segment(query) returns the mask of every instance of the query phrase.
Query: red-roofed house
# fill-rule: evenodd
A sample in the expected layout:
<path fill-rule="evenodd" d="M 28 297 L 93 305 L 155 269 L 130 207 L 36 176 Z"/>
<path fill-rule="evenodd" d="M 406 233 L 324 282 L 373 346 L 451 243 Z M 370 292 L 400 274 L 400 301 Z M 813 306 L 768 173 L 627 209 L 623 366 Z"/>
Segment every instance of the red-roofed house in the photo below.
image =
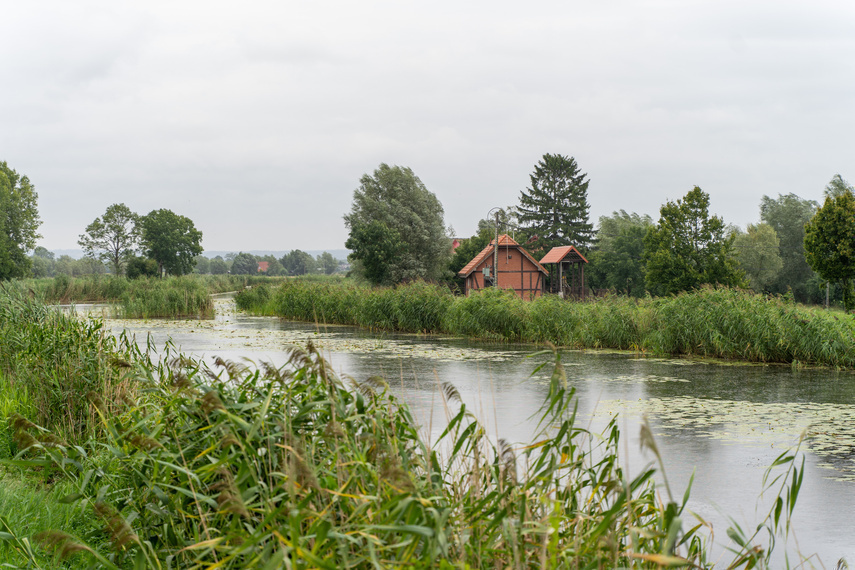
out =
<path fill-rule="evenodd" d="M 522 299 L 531 299 L 541 296 L 544 291 L 545 278 L 548 274 L 545 268 L 539 263 L 522 247 L 505 233 L 498 238 L 498 251 L 496 252 L 495 239 L 464 267 L 458 274 L 465 282 L 465 293 L 494 285 L 506 289 L 513 289 Z M 493 269 L 496 253 L 498 253 L 498 272 Z"/>
<path fill-rule="evenodd" d="M 257 272 L 261 273 L 265 273 L 268 271 L 269 267 L 269 262 L 267 261 L 259 261 L 258 264 Z"/>

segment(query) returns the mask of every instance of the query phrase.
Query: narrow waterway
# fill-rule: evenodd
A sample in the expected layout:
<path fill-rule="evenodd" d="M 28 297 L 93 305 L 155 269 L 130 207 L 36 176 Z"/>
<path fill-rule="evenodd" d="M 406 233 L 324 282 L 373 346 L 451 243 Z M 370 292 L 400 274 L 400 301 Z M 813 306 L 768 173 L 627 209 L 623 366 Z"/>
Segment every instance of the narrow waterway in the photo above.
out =
<path fill-rule="evenodd" d="M 624 460 L 632 472 L 653 460 L 638 450 L 638 431 L 642 416 L 647 415 L 665 461 L 667 476 L 678 499 L 695 473 L 689 509 L 713 524 L 718 551 L 730 544 L 725 532 L 731 516 L 749 533 L 763 517 L 774 494 L 758 502 L 764 472 L 779 454 L 796 445 L 802 433 L 809 437 L 802 445 L 806 457 L 804 481 L 793 521 L 793 536 L 787 548 L 792 563 L 795 553 L 819 555 L 809 561 L 816 567 L 833 568 L 840 557 L 855 563 L 855 374 L 828 370 L 794 370 L 788 367 L 717 364 L 677 359 L 658 359 L 623 353 L 563 351 L 562 356 L 570 384 L 577 390 L 580 419 L 599 430 L 617 413 L 623 436 Z M 237 314 L 229 301 L 219 301 L 214 321 L 105 321 L 114 332 L 127 331 L 143 344 L 148 336 L 156 347 L 170 340 L 184 353 L 211 360 L 215 356 L 235 360 L 249 359 L 284 364 L 290 347 L 315 342 L 340 374 L 360 380 L 379 374 L 386 378 L 394 392 L 408 403 L 430 437 L 436 437 L 443 424 L 444 412 L 437 384 L 450 381 L 495 437 L 517 442 L 530 442 L 536 423 L 532 418 L 545 396 L 550 367 L 532 375 L 537 365 L 554 360 L 548 353 L 530 357 L 537 347 L 488 344 L 461 339 L 371 333 L 350 327 L 313 325 Z"/>

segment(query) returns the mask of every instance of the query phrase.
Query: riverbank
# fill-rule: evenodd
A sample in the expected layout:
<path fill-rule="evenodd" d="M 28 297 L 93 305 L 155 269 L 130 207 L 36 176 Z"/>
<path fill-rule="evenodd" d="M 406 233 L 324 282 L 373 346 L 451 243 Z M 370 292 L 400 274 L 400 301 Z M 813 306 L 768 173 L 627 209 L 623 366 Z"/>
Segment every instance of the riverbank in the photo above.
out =
<path fill-rule="evenodd" d="M 580 302 L 564 301 L 553 295 L 526 302 L 507 291 L 491 289 L 456 298 L 445 288 L 422 283 L 375 290 L 346 283 L 313 283 L 290 281 L 276 286 L 260 285 L 236 294 L 238 307 L 253 314 L 322 323 L 350 324 L 370 329 L 445 334 L 513 342 L 546 343 L 576 349 L 618 349 L 659 356 L 697 356 L 762 363 L 778 363 L 796 366 L 824 366 L 849 369 L 855 367 L 855 318 L 848 314 L 801 306 L 781 297 L 768 297 L 732 289 L 704 289 L 669 297 L 639 299 L 613 296 Z"/>
<path fill-rule="evenodd" d="M 45 347 L 62 346 L 69 359 L 52 378 L 60 381 L 74 372 L 73 359 L 92 353 L 119 373 L 106 385 L 134 387 L 108 403 L 100 393 L 79 388 L 77 395 L 97 429 L 77 445 L 23 417 L 33 410 L 23 407 L 3 424 L 11 432 L 7 478 L 20 471 L 25 490 L 64 489 L 70 494 L 39 492 L 45 511 L 64 501 L 88 516 L 33 536 L 28 529 L 9 525 L 12 510 L 39 501 L 7 484 L 17 502 L 0 495 L 2 561 L 41 567 L 59 567 L 51 553 L 76 556 L 65 563 L 106 567 L 218 564 L 236 568 L 262 566 L 367 567 L 397 564 L 412 567 L 570 567 L 575 566 L 657 568 L 664 563 L 709 568 L 709 538 L 682 513 L 689 494 L 672 499 L 669 490 L 654 485 L 652 468 L 629 477 L 618 464 L 619 431 L 613 422 L 601 438 L 575 425 L 574 400 L 560 360 L 555 360 L 540 414 L 542 429 L 534 446 L 491 441 L 449 383 L 441 385 L 451 419 L 439 442 L 425 444 L 407 408 L 388 394 L 376 379 L 347 387 L 312 347 L 293 352 L 290 366 L 255 369 L 225 361 L 212 368 L 174 354 L 153 362 L 137 350 L 120 354 L 108 345 L 98 321 L 86 322 L 49 312 L 30 298 L 0 294 L 0 306 L 19 317 L 18 330 L 29 338 L 0 335 L 0 348 L 19 361 L 42 367 L 58 358 Z M 744 544 L 735 557 L 762 563 L 770 555 L 763 536 L 735 533 Z M 20 367 L 3 376 L 3 390 L 10 394 L 19 389 L 27 369 Z M 787 455 L 781 457 L 786 482 L 803 469 Z M 53 389 L 51 379 L 32 378 L 27 393 Z M 772 511 L 761 526 L 773 532 L 786 521 Z M 656 455 L 655 440 L 647 437 L 646 444 Z M 795 502 L 798 489 L 781 500 Z"/>
<path fill-rule="evenodd" d="M 120 276 L 98 275 L 71 278 L 65 275 L 60 275 L 54 278 L 30 279 L 14 283 L 9 286 L 17 286 L 30 295 L 48 304 L 97 303 L 109 303 L 115 307 L 116 316 L 128 319 L 179 318 L 213 319 L 214 311 L 211 295 L 238 290 L 256 284 L 281 283 L 282 278 L 259 276 L 221 275 L 194 275 L 160 278 L 144 277 L 132 280 Z"/>

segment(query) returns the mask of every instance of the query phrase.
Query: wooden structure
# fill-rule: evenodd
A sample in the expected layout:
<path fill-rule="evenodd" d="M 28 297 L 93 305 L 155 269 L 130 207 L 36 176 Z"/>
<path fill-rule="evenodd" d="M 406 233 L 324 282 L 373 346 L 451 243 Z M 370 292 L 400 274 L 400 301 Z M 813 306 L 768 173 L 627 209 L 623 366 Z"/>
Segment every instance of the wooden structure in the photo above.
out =
<path fill-rule="evenodd" d="M 588 263 L 587 259 L 573 246 L 562 246 L 553 248 L 540 260 L 540 264 L 546 266 L 557 265 L 557 275 L 553 275 L 550 267 L 551 283 L 550 292 L 558 294 L 564 298 L 572 298 L 584 299 L 585 295 L 584 265 Z"/>
<path fill-rule="evenodd" d="M 545 278 L 548 274 L 547 270 L 539 263 L 522 247 L 505 233 L 498 238 L 498 246 L 495 239 L 464 267 L 458 274 L 465 282 L 465 295 L 471 291 L 496 286 L 506 289 L 513 289 L 517 295 L 524 299 L 532 299 L 542 295 L 545 288 Z M 494 260 L 498 262 L 494 272 Z"/>

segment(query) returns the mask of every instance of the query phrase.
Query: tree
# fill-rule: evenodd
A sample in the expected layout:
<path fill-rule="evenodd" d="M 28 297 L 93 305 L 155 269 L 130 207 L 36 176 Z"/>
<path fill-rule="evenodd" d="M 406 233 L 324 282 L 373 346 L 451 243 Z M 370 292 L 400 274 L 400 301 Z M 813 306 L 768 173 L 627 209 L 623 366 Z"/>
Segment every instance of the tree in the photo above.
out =
<path fill-rule="evenodd" d="M 240 252 L 235 257 L 232 263 L 232 268 L 231 270 L 232 274 L 241 275 L 253 275 L 258 273 L 258 262 L 254 255 L 248 253 Z"/>
<path fill-rule="evenodd" d="M 188 218 L 178 215 L 167 209 L 160 209 L 151 212 L 139 220 L 140 230 L 140 240 L 146 255 L 157 262 L 160 275 L 164 276 L 164 272 L 174 275 L 183 275 L 192 271 L 194 262 L 194 256 L 201 254 L 203 250 L 201 246 L 202 232 L 196 229 L 192 221 Z"/>
<path fill-rule="evenodd" d="M 683 199 L 676 202 L 668 202 L 661 207 L 659 223 L 648 230 L 644 238 L 644 258 L 646 262 L 645 282 L 649 290 L 655 294 L 670 294 L 699 287 L 703 284 L 718 284 L 728 286 L 737 286 L 743 284 L 743 276 L 732 257 L 732 237 L 725 236 L 725 224 L 719 216 L 708 216 L 709 196 L 696 186 Z"/>
<path fill-rule="evenodd" d="M 783 262 L 779 253 L 780 249 L 780 243 L 774 228 L 768 224 L 762 223 L 754 225 L 748 225 L 747 232 L 738 231 L 734 236 L 734 252 L 739 266 L 745 273 L 753 290 L 757 292 L 768 291 L 777 278 L 779 273 L 783 266 Z"/>
<path fill-rule="evenodd" d="M 298 276 L 315 272 L 316 266 L 316 261 L 311 255 L 301 250 L 297 249 L 290 252 L 282 257 L 280 263 L 288 274 L 294 276 Z"/>
<path fill-rule="evenodd" d="M 279 261 L 274 256 L 270 255 L 271 256 L 265 256 L 264 260 L 268 262 L 268 267 L 265 274 L 269 276 L 275 276 L 286 275 L 287 273 L 284 268 Z"/>
<path fill-rule="evenodd" d="M 197 255 L 194 259 L 194 273 L 201 274 L 210 274 L 210 259 L 202 255 Z"/>
<path fill-rule="evenodd" d="M 56 262 L 54 253 L 41 246 L 37 246 L 31 256 L 32 268 L 32 275 L 36 278 L 51 277 L 55 276 L 56 272 L 55 266 Z"/>
<path fill-rule="evenodd" d="M 645 289 L 643 251 L 643 240 L 648 230 L 654 225 L 650 215 L 628 214 L 624 209 L 609 216 L 600 217 L 595 248 L 587 256 L 590 263 L 585 272 L 589 285 L 596 288 L 613 289 L 637 297 L 644 295 Z"/>
<path fill-rule="evenodd" d="M 814 273 L 805 260 L 804 247 L 804 226 L 813 217 L 819 205 L 816 201 L 803 199 L 791 193 L 774 199 L 764 195 L 761 200 L 760 209 L 761 220 L 772 227 L 775 231 L 780 243 L 779 253 L 783 264 L 776 280 L 768 289 L 772 292 L 782 294 L 791 291 L 795 300 L 805 302 L 810 301 L 813 288 L 808 285 Z"/>
<path fill-rule="evenodd" d="M 41 221 L 38 214 L 37 203 L 38 196 L 27 176 L 19 174 L 8 166 L 5 161 L 0 161 L 0 280 L 21 277 L 26 277 L 29 273 L 31 261 L 26 252 L 35 248 L 36 240 L 41 237 L 37 231 Z"/>
<path fill-rule="evenodd" d="M 560 155 L 545 154 L 535 166 L 534 172 L 530 175 L 531 187 L 521 192 L 520 205 L 517 209 L 520 223 L 539 237 L 538 245 L 546 249 L 556 246 L 572 245 L 585 252 L 592 242 L 593 228 L 589 221 L 589 205 L 587 199 L 588 182 L 586 173 L 581 173 L 574 158 Z"/>
<path fill-rule="evenodd" d="M 122 275 L 123 267 L 128 259 L 133 256 L 139 241 L 139 235 L 137 229 L 138 216 L 123 203 L 110 205 L 103 216 L 96 219 L 86 227 L 86 233 L 79 236 L 78 244 L 82 247 L 87 256 L 111 264 L 113 275 Z"/>
<path fill-rule="evenodd" d="M 348 258 L 354 263 L 354 272 L 361 272 L 373 283 L 392 284 L 414 279 L 441 280 L 445 275 L 451 254 L 451 241 L 444 226 L 442 205 L 436 197 L 409 168 L 381 164 L 370 177 L 367 173 L 360 180 L 360 187 L 354 191 L 351 212 L 344 216 L 345 224 L 350 231 L 346 246 L 353 251 Z M 382 243 L 376 244 L 365 241 L 380 238 Z M 375 267 L 377 263 L 386 264 L 385 268 Z M 375 280 L 382 275 L 382 281 Z"/>
<path fill-rule="evenodd" d="M 352 262 L 352 271 L 376 285 L 391 285 L 398 282 L 396 275 L 392 272 L 399 262 L 401 257 L 407 255 L 407 244 L 403 242 L 399 233 L 376 219 L 367 224 L 360 224 L 351 229 L 350 237 L 345 245 L 354 252 L 348 257 Z"/>
<path fill-rule="evenodd" d="M 319 255 L 316 260 L 318 269 L 322 271 L 325 275 L 330 275 L 336 272 L 338 268 L 338 261 L 330 253 L 326 251 Z"/>
<path fill-rule="evenodd" d="M 226 261 L 222 257 L 218 255 L 211 259 L 209 268 L 211 275 L 218 275 L 227 274 L 229 270 Z"/>
<path fill-rule="evenodd" d="M 844 191 L 835 196 L 827 196 L 823 205 L 805 226 L 805 236 L 804 247 L 806 260 L 812 269 L 828 282 L 838 282 L 842 286 L 844 310 L 848 312 L 853 309 L 852 281 L 855 276 L 855 195 L 850 191 Z"/>
<path fill-rule="evenodd" d="M 824 190 L 824 196 L 834 198 L 846 193 L 855 193 L 855 188 L 849 182 L 842 178 L 840 174 L 835 174 L 826 186 Z"/>

